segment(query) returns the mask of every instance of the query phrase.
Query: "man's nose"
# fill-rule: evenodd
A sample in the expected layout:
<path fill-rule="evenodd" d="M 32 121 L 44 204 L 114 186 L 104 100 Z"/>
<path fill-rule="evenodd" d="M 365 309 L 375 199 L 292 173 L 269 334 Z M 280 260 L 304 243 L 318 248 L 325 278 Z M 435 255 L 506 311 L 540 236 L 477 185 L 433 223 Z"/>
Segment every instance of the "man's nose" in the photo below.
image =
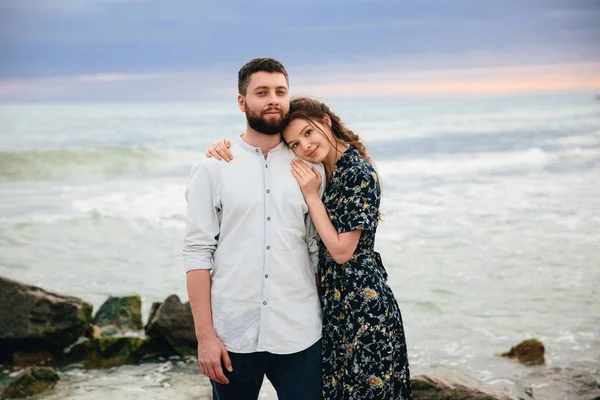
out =
<path fill-rule="evenodd" d="M 269 104 L 279 104 L 279 99 L 275 92 L 271 92 L 269 96 Z"/>

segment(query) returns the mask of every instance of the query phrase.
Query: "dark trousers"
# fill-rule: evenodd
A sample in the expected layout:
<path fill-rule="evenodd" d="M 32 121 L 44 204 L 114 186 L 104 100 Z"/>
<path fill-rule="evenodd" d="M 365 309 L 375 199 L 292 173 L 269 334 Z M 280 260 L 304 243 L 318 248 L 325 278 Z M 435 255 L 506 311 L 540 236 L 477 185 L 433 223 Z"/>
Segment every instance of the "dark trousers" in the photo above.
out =
<path fill-rule="evenodd" d="M 211 380 L 214 400 L 256 400 L 258 396 L 265 374 L 271 382 L 277 392 L 279 400 L 318 400 L 322 399 L 321 384 L 321 340 L 310 347 L 300 352 L 291 354 L 281 355 L 264 352 L 243 354 L 228 352 L 232 362 L 233 371 L 230 373 L 224 369 L 225 374 L 229 380 L 230 384 L 220 384 Z"/>

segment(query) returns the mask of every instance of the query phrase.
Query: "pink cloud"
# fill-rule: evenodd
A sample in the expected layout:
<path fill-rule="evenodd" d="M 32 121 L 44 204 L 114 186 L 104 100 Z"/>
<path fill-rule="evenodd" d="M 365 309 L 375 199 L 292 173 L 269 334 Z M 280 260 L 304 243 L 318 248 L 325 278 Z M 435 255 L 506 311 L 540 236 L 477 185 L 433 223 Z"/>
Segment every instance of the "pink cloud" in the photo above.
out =
<path fill-rule="evenodd" d="M 84 82 L 96 82 L 100 83 L 105 82 L 119 82 L 130 81 L 147 80 L 164 79 L 173 77 L 176 75 L 168 74 L 122 74 L 98 73 L 100 74 L 84 75 L 76 76 L 76 80 Z"/>
<path fill-rule="evenodd" d="M 334 97 L 339 96 L 428 96 L 518 94 L 548 92 L 582 91 L 587 92 L 600 90 L 600 63 L 563 64 L 510 67 L 493 67 L 441 69 L 433 70 L 380 62 L 378 70 L 377 64 L 370 64 L 371 68 L 366 68 L 364 64 L 335 68 L 331 66 L 302 71 L 293 71 L 291 93 L 306 95 Z M 236 76 L 218 71 L 199 70 L 190 72 L 126 74 L 128 73 L 108 73 L 27 80 L 0 81 L 0 101 L 54 100 L 85 101 L 136 101 L 141 100 L 170 101 L 218 100 L 235 98 L 236 92 Z"/>
<path fill-rule="evenodd" d="M 294 90 L 309 95 L 346 96 L 380 96 L 474 94 L 518 94 L 540 92 L 557 92 L 579 90 L 588 91 L 600 89 L 600 63 L 584 64 L 551 65 L 516 67 L 482 68 L 471 68 L 456 70 L 414 71 L 380 75 L 376 73 L 363 73 L 360 80 L 355 74 L 345 81 L 343 74 L 337 78 L 337 82 L 325 83 L 314 85 L 302 85 Z"/>

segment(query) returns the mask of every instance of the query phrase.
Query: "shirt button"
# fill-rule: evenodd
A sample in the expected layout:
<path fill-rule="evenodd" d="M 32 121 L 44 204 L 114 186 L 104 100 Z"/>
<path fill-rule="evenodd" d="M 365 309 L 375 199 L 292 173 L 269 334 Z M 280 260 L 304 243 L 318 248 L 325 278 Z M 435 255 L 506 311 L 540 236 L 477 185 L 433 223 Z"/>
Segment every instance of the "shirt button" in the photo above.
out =
<path fill-rule="evenodd" d="M 270 276 L 267 274 L 266 273 L 265 278 L 268 278 Z"/>
<path fill-rule="evenodd" d="M 255 149 L 255 152 L 258 153 L 259 153 L 260 150 L 259 149 Z"/>
<path fill-rule="evenodd" d="M 270 221 L 272 219 L 269 217 L 267 217 L 267 221 Z"/>
<path fill-rule="evenodd" d="M 270 250 L 270 246 L 266 246 L 266 249 L 269 250 Z"/>
<path fill-rule="evenodd" d="M 263 301 L 263 305 L 266 305 L 268 303 L 265 301 Z"/>
<path fill-rule="evenodd" d="M 270 192 L 269 188 L 268 190 L 267 188 L 266 193 L 269 194 Z"/>
<path fill-rule="evenodd" d="M 268 166 L 269 165 L 265 164 L 265 168 L 268 168 Z"/>

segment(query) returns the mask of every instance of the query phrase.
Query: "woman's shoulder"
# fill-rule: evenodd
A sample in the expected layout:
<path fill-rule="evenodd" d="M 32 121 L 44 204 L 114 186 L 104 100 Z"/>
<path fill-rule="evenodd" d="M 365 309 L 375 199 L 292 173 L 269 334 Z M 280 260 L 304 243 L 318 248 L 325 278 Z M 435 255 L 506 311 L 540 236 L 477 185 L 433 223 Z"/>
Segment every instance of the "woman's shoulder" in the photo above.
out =
<path fill-rule="evenodd" d="M 367 181 L 372 181 L 370 182 L 378 181 L 377 173 L 373 165 L 368 161 L 362 157 L 358 156 L 351 156 L 347 163 L 345 163 L 345 167 L 343 173 L 346 181 L 358 180 Z"/>

